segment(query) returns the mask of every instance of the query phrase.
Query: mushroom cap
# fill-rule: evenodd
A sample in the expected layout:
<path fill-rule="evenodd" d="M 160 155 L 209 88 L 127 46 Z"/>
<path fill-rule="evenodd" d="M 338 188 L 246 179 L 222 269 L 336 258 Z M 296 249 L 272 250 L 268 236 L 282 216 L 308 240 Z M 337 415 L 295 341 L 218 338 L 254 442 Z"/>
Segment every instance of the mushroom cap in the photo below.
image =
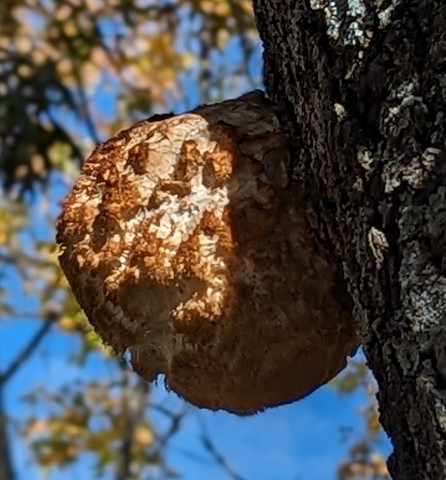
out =
<path fill-rule="evenodd" d="M 163 373 L 168 387 L 195 405 L 212 409 L 223 409 L 240 414 L 248 414 L 301 398 L 328 381 L 345 366 L 347 356 L 356 350 L 358 339 L 350 310 L 334 293 L 339 290 L 335 267 L 318 248 L 305 216 L 305 209 L 286 187 L 287 146 L 271 107 L 259 92 L 215 106 L 203 107 L 187 114 L 140 122 L 98 146 L 83 167 L 80 177 L 65 201 L 58 223 L 57 241 L 62 245 L 60 262 L 77 299 L 96 331 L 119 353 L 129 349 L 134 370 L 150 382 Z"/>

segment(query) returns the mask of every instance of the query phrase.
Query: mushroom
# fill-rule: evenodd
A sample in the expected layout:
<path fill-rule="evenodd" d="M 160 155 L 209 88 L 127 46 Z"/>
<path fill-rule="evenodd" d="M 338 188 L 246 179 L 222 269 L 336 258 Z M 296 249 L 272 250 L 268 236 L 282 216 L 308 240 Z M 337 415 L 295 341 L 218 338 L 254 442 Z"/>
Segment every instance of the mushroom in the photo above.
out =
<path fill-rule="evenodd" d="M 149 382 L 164 374 L 167 387 L 194 404 L 211 409 L 223 409 L 243 415 L 293 401 L 306 395 L 335 376 L 345 365 L 347 356 L 356 351 L 358 340 L 350 307 L 335 296 L 338 280 L 335 266 L 318 247 L 306 218 L 304 204 L 287 188 L 288 168 L 288 146 L 272 107 L 260 91 L 214 106 L 203 106 L 183 115 L 166 115 L 139 122 L 98 146 L 83 166 L 79 179 L 65 201 L 57 226 L 57 240 L 61 247 L 60 263 L 78 301 L 95 329 L 116 352 L 130 351 L 132 368 Z"/>

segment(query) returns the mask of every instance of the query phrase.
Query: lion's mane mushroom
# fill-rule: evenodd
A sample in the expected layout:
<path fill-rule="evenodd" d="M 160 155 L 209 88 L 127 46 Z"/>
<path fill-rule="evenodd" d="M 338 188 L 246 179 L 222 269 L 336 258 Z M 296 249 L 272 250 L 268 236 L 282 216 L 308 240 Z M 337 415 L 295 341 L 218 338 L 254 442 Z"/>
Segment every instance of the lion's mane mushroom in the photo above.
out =
<path fill-rule="evenodd" d="M 316 246 L 303 210 L 286 188 L 287 168 L 287 145 L 271 106 L 260 91 L 218 105 L 200 107 L 191 113 L 140 122 L 98 146 L 84 165 L 79 179 L 66 200 L 58 224 L 57 240 L 62 246 L 60 263 L 80 304 L 97 332 L 117 351 L 130 350 L 132 367 L 149 382 L 164 373 L 168 387 L 196 405 L 246 414 L 298 399 L 328 381 L 344 367 L 347 355 L 354 351 L 358 342 L 351 313 L 334 297 L 336 270 Z"/>

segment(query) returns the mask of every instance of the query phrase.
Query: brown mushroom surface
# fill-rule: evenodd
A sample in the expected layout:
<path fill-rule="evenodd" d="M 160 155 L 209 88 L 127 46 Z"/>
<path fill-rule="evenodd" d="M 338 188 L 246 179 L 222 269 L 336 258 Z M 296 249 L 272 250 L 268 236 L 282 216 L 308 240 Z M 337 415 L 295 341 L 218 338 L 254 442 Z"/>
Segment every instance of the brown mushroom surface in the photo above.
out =
<path fill-rule="evenodd" d="M 85 163 L 78 181 L 65 201 L 58 225 L 57 241 L 62 245 L 60 263 L 80 304 L 97 332 L 118 352 L 130 349 L 132 367 L 149 382 L 164 373 L 168 387 L 198 406 L 246 414 L 298 399 L 328 381 L 345 366 L 346 356 L 355 352 L 358 342 L 351 313 L 335 296 L 336 269 L 318 249 L 306 219 L 305 211 L 287 189 L 287 145 L 271 106 L 259 91 L 240 98 L 157 121 L 143 120 L 100 145 Z"/>

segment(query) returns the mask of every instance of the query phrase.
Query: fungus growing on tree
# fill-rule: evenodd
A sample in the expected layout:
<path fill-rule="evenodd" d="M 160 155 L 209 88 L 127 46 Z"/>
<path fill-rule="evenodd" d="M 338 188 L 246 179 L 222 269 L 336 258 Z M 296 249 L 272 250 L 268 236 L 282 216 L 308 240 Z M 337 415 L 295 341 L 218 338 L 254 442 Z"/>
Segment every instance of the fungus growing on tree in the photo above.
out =
<path fill-rule="evenodd" d="M 163 373 L 169 388 L 198 406 L 246 414 L 298 399 L 328 381 L 344 367 L 347 355 L 353 353 L 358 343 L 351 312 L 335 296 L 336 270 L 316 245 L 306 219 L 304 208 L 287 188 L 288 147 L 272 108 L 261 92 L 253 92 L 238 99 L 211 106 L 204 106 L 184 115 L 159 117 L 140 122 L 98 146 L 84 165 L 79 179 L 64 203 L 58 226 L 57 240 L 62 248 L 60 263 L 79 302 L 90 322 L 105 341 L 118 352 L 129 350 L 133 369 L 150 382 Z"/>

